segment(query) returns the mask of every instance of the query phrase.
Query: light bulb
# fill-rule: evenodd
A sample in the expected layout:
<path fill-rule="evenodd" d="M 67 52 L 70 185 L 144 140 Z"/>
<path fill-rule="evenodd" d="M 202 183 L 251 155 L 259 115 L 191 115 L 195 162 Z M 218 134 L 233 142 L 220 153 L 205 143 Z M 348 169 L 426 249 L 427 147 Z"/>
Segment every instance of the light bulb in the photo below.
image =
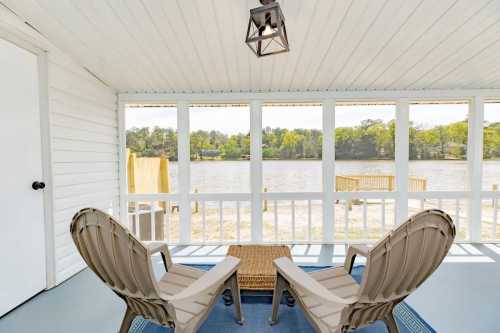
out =
<path fill-rule="evenodd" d="M 273 34 L 274 32 L 270 25 L 271 24 L 266 24 L 266 26 L 263 32 L 264 37 L 265 36 Z"/>

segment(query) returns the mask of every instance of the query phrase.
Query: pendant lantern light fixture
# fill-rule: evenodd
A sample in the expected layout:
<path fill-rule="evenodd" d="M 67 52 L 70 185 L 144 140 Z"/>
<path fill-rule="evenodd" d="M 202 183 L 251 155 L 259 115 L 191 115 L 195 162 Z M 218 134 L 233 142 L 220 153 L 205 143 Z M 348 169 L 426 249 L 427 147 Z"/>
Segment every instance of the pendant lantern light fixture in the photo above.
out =
<path fill-rule="evenodd" d="M 260 0 L 262 6 L 251 9 L 246 38 L 246 43 L 255 54 L 258 57 L 281 53 L 289 51 L 289 47 L 284 17 L 279 4 L 273 0 Z"/>

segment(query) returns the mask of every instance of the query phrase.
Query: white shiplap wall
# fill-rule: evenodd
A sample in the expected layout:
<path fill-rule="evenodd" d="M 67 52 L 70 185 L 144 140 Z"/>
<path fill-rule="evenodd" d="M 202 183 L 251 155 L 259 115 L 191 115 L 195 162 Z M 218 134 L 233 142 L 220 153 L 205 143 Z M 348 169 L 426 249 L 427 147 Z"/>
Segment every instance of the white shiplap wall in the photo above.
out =
<path fill-rule="evenodd" d="M 52 275 L 49 287 L 62 282 L 84 268 L 85 264 L 76 250 L 69 233 L 69 226 L 73 215 L 81 208 L 92 206 L 108 211 L 115 215 L 119 215 L 118 136 L 118 128 L 116 92 L 83 68 L 37 33 L 11 12 L 0 5 L 0 38 L 6 38 L 20 46 L 47 51 L 48 100 L 50 156 L 52 182 L 48 184 L 52 191 L 52 207 L 53 237 L 54 244 L 48 244 L 53 248 L 54 264 Z"/>
<path fill-rule="evenodd" d="M 83 268 L 85 265 L 75 247 L 69 233 L 69 225 L 72 217 L 78 209 L 91 206 L 119 214 L 118 138 L 116 100 L 116 93 L 61 54 L 49 53 L 48 75 L 49 79 L 49 102 L 52 155 L 54 215 L 56 282 L 61 282 Z"/>

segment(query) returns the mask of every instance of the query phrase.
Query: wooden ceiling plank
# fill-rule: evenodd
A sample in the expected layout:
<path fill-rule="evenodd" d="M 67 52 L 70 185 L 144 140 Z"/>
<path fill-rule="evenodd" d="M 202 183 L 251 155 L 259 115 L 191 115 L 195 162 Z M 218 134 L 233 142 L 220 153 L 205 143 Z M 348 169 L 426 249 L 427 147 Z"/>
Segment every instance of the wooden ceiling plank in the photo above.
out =
<path fill-rule="evenodd" d="M 296 46 L 293 45 L 295 33 L 290 22 L 293 22 L 298 15 L 300 8 L 300 2 L 295 0 L 288 0 L 286 1 L 281 1 L 280 4 L 285 20 L 285 24 L 289 41 L 290 48 L 290 52 L 280 54 L 275 58 L 273 62 L 269 80 L 266 86 L 266 91 L 285 91 L 287 86 L 286 83 L 282 81 L 285 71 L 291 70 L 288 64 L 292 53 L 297 51 Z"/>
<path fill-rule="evenodd" d="M 390 41 L 388 45 L 384 47 L 383 51 L 377 54 L 370 66 L 360 74 L 351 86 L 352 89 L 374 89 L 372 86 L 376 84 L 376 80 L 391 68 L 392 64 L 400 58 L 404 57 L 411 47 L 427 30 L 431 29 L 433 25 L 455 5 L 458 0 L 442 0 L 440 1 L 426 0 L 422 5 L 418 7 L 416 13 L 408 18 L 407 22 Z"/>
<path fill-rule="evenodd" d="M 344 22 L 339 33 L 334 47 L 330 49 L 326 62 L 320 73 L 316 78 L 316 83 L 325 88 L 325 90 L 329 90 L 333 79 L 341 69 L 342 64 L 347 61 L 350 53 L 355 49 L 356 45 L 364 33 L 368 28 L 372 20 L 371 17 L 376 16 L 379 12 L 379 7 L 385 4 L 387 0 L 381 1 L 376 1 L 364 0 L 362 1 L 356 1 L 351 8 L 349 16 Z"/>
<path fill-rule="evenodd" d="M 477 31 L 492 23 L 493 15 L 488 14 L 491 9 L 492 0 L 485 0 L 470 2 L 465 0 L 459 3 L 437 24 L 421 39 L 413 47 L 413 51 L 408 53 L 404 61 L 400 61 L 394 65 L 391 71 L 392 80 L 381 81 L 380 84 L 384 84 L 386 89 L 390 89 L 396 85 L 402 84 L 406 84 L 413 81 L 431 68 L 438 65 L 451 55 L 459 51 Z M 497 10 L 500 9 L 500 5 L 497 4 Z"/>
<path fill-rule="evenodd" d="M 102 68 L 99 59 L 96 59 L 95 54 L 92 58 L 92 51 L 85 41 L 78 40 L 67 27 L 63 26 L 56 17 L 52 17 L 58 13 L 47 13 L 39 3 L 33 0 L 15 0 L 17 1 L 5 0 L 5 4 L 23 19 L 42 32 L 45 37 L 54 45 L 65 50 L 70 57 L 83 66 L 96 70 Z M 119 83 L 115 81 L 109 83 L 111 74 L 110 72 L 108 76 L 102 74 L 107 73 L 106 68 L 99 72 L 105 81 L 107 77 L 108 84 L 115 87 Z"/>
<path fill-rule="evenodd" d="M 479 57 L 485 55 L 491 48 L 497 48 L 500 44 L 500 20 L 494 27 L 494 29 L 489 29 L 487 33 L 481 35 L 481 40 L 474 41 L 464 47 L 464 51 L 459 54 L 454 55 L 449 58 L 449 61 L 436 69 L 435 73 L 426 80 L 423 77 L 414 83 L 413 83 L 407 87 L 421 87 L 423 83 L 428 85 L 429 88 L 435 87 L 436 83 L 457 71 L 462 70 L 468 66 L 472 62 Z"/>
<path fill-rule="evenodd" d="M 363 16 L 360 21 L 364 23 L 359 25 L 358 25 L 355 31 L 357 33 L 349 39 L 353 41 L 356 41 L 353 46 L 345 49 L 350 49 L 349 54 L 346 54 L 346 58 L 341 61 L 332 75 L 332 79 L 328 85 L 328 90 L 337 89 L 336 83 L 340 75 L 361 45 L 366 39 L 369 34 L 370 30 L 373 30 L 374 26 L 380 18 L 383 12 L 385 11 L 390 0 L 380 1 L 382 2 L 369 1 L 374 6 L 369 6 L 367 10 L 365 10 Z"/>
<path fill-rule="evenodd" d="M 299 56 L 294 69 L 291 79 L 290 86 L 297 90 L 307 89 L 307 82 L 305 78 L 309 75 L 308 69 L 311 65 L 311 61 L 318 61 L 318 55 L 316 51 L 323 34 L 331 32 L 326 30 L 325 23 L 332 19 L 332 17 L 336 1 L 326 0 L 318 0 L 315 6 L 314 13 L 306 32 L 307 37 L 304 41 L 304 43 L 299 51 Z"/>
<path fill-rule="evenodd" d="M 227 2 L 228 13 L 225 15 L 229 15 L 231 23 L 230 22 L 231 27 L 229 32 L 231 36 L 229 46 L 232 52 L 233 61 L 231 65 L 235 66 L 231 69 L 237 72 L 238 80 L 234 89 L 241 92 L 245 91 L 249 91 L 250 83 L 250 69 L 248 61 L 248 56 L 251 51 L 245 43 L 245 37 L 249 16 L 246 12 L 246 2 L 242 1 L 230 1 Z"/>
<path fill-rule="evenodd" d="M 178 41 L 183 45 L 187 52 L 187 56 L 194 67 L 192 73 L 198 75 L 200 79 L 199 84 L 199 90 L 206 92 L 213 92 L 219 78 L 211 75 L 212 70 L 209 57 L 207 55 L 206 48 L 202 44 L 206 43 L 199 20 L 196 16 L 197 15 L 195 10 L 193 1 L 179 1 L 164 1 L 163 3 L 165 12 L 171 21 L 174 32 L 178 37 Z"/>
<path fill-rule="evenodd" d="M 367 69 L 398 33 L 412 15 L 414 15 L 418 8 L 425 0 L 407 1 L 391 0 L 381 14 L 380 18 L 375 22 L 362 43 L 352 55 L 339 74 L 335 84 L 335 89 L 340 90 L 348 89 L 361 73 Z"/>
<path fill-rule="evenodd" d="M 130 10 L 132 12 L 140 13 L 138 20 L 144 21 L 145 29 L 144 34 L 151 38 L 151 47 L 156 49 L 158 54 L 166 56 L 160 56 L 161 64 L 167 71 L 167 75 L 172 76 L 172 84 L 177 89 L 187 92 L 193 92 L 193 83 L 190 76 L 186 74 L 188 68 L 182 58 L 177 51 L 177 47 L 169 41 L 163 27 L 157 23 L 162 22 L 166 20 L 161 9 L 161 0 L 142 0 L 138 1 L 133 1 L 129 2 Z M 160 19 L 157 18 L 160 14 Z"/>
<path fill-rule="evenodd" d="M 201 92 L 208 92 L 212 91 L 212 78 L 207 74 L 207 69 L 210 65 L 206 57 L 201 57 L 199 47 L 195 42 L 192 35 L 191 29 L 187 24 L 184 12 L 177 1 L 165 1 L 159 0 L 161 11 L 166 19 L 164 28 L 168 30 L 170 42 L 182 49 L 183 61 L 189 69 L 188 75 L 192 77 L 193 86 L 193 90 Z"/>
<path fill-rule="evenodd" d="M 450 46 L 448 56 L 439 57 L 432 63 L 428 63 L 419 73 L 409 80 L 400 82 L 403 86 L 408 87 L 419 84 L 419 82 L 425 82 L 426 77 L 440 77 L 442 73 L 447 71 L 457 63 L 461 63 L 463 59 L 467 59 L 479 49 L 488 45 L 497 38 L 500 24 L 500 17 L 490 17 L 490 19 L 484 18 L 476 23 L 476 28 L 472 34 L 466 33 L 463 39 L 460 40 L 454 48 Z"/>
<path fill-rule="evenodd" d="M 289 91 L 295 90 L 291 85 L 295 69 L 298 65 L 304 43 L 307 38 L 307 33 L 310 29 L 311 19 L 314 15 L 316 8 L 317 0 L 311 1 L 299 1 L 297 6 L 298 10 L 295 13 L 296 15 L 289 13 L 289 17 L 284 21 L 291 21 L 296 23 L 287 25 L 287 32 L 289 40 L 290 48 L 295 51 L 284 54 L 279 54 L 284 56 L 281 58 L 286 58 L 286 70 L 283 71 L 283 76 L 280 78 L 282 90 Z"/>
<path fill-rule="evenodd" d="M 44 7 L 49 13 L 64 12 L 66 15 L 57 15 L 63 25 L 71 29 L 73 36 L 78 38 L 78 40 L 84 40 L 92 50 L 92 54 L 98 54 L 97 50 L 101 50 L 109 45 L 109 41 L 104 38 L 103 35 L 94 25 L 90 24 L 84 12 L 80 11 L 78 7 L 76 7 L 74 2 L 67 0 L 58 1 L 58 2 L 46 0 L 39 0 L 40 5 Z M 105 73 L 106 77 L 112 76 L 111 82 L 119 87 L 125 86 L 123 78 L 125 76 L 127 81 L 133 80 L 138 74 L 136 71 L 124 71 L 128 68 L 128 64 L 122 59 L 122 55 L 114 48 L 105 53 L 98 56 L 100 64 L 100 68 L 89 68 L 95 75 L 99 76 Z M 117 75 L 122 72 L 124 75 Z"/>
<path fill-rule="evenodd" d="M 124 32 L 130 36 L 130 41 L 137 49 L 139 53 L 149 64 L 158 79 L 158 87 L 154 91 L 177 91 L 177 89 L 182 90 L 182 85 L 180 84 L 176 87 L 173 85 L 172 80 L 162 64 L 162 60 L 151 41 L 152 33 L 148 28 L 147 23 L 141 17 L 144 13 L 145 10 L 141 11 L 132 11 L 128 6 L 133 2 L 123 1 L 105 0 L 114 13 L 116 20 L 115 20 Z M 175 76 L 175 71 L 169 74 Z"/>
<path fill-rule="evenodd" d="M 175 60 L 176 66 L 182 67 L 178 70 L 182 72 L 189 87 L 192 91 L 209 91 L 210 89 L 199 63 L 194 53 L 193 46 L 187 39 L 182 39 L 186 36 L 177 32 L 182 29 L 178 28 L 180 24 L 181 20 L 178 16 L 173 14 L 172 10 L 178 10 L 177 4 L 172 2 L 171 6 L 175 9 L 166 8 L 166 2 L 162 0 L 149 0 L 142 1 L 144 6 L 149 12 L 151 18 L 164 44 L 170 49 Z"/>
<path fill-rule="evenodd" d="M 330 59 L 329 55 L 331 51 L 337 43 L 337 41 L 345 23 L 348 19 L 348 17 L 355 6 L 355 0 L 339 0 L 334 4 L 336 5 L 334 13 L 336 13 L 335 18 L 329 21 L 331 25 L 324 28 L 332 32 L 329 34 L 325 34 L 325 40 L 320 43 L 320 46 L 316 53 L 321 55 L 319 59 L 315 64 L 315 68 L 310 68 L 309 71 L 312 75 L 306 85 L 308 90 L 320 90 L 321 88 L 318 77 L 327 65 L 327 60 Z"/>
<path fill-rule="evenodd" d="M 487 55 L 473 60 L 467 67 L 460 71 L 455 72 L 446 78 L 446 81 L 451 81 L 459 83 L 461 86 L 469 88 L 472 87 L 488 87 L 500 77 L 500 63 L 498 60 L 498 54 L 500 54 L 500 47 L 494 47 L 496 48 L 491 48 L 487 51 Z"/>
<path fill-rule="evenodd" d="M 74 2 L 75 9 L 80 11 L 86 17 L 88 21 L 103 37 L 105 44 L 99 46 L 99 52 L 108 48 L 114 48 L 119 54 L 117 58 L 112 60 L 120 62 L 125 61 L 126 67 L 122 69 L 122 80 L 128 83 L 128 91 L 154 91 L 161 84 L 160 80 L 150 62 L 144 62 L 142 56 L 139 52 L 139 48 L 130 40 L 131 36 L 125 31 L 117 20 L 116 15 L 110 6 L 104 2 L 99 0 L 94 0 L 83 2 Z M 105 56 L 109 56 L 108 52 L 104 52 Z"/>
<path fill-rule="evenodd" d="M 234 91 L 240 91 L 241 76 L 238 70 L 238 64 L 237 59 L 234 55 L 237 48 L 243 48 L 244 44 L 243 38 L 236 42 L 234 38 L 236 32 L 239 32 L 242 36 L 245 30 L 246 32 L 244 21 L 235 22 L 233 15 L 232 4 L 236 1 L 230 0 L 212 0 L 210 3 L 210 8 L 214 14 L 218 37 L 218 42 L 223 58 L 225 71 L 229 84 L 226 90 L 231 92 Z"/>
<path fill-rule="evenodd" d="M 496 87 L 496 88 L 500 87 L 500 70 L 499 70 L 495 72 L 497 74 L 495 78 L 491 80 L 484 84 L 481 82 L 477 85 L 480 86 L 489 86 Z"/>
<path fill-rule="evenodd" d="M 148 10 L 143 1 L 126 1 L 125 7 L 127 8 L 127 14 L 137 23 L 132 25 L 134 31 L 138 36 L 142 36 L 142 40 L 152 52 L 150 56 L 154 59 L 157 70 L 162 77 L 164 81 L 171 90 L 188 92 L 192 91 L 190 83 L 183 71 L 181 66 L 173 55 L 170 49 L 157 28 Z M 141 51 L 146 51 L 145 48 Z"/>
<path fill-rule="evenodd" d="M 152 92 L 162 90 L 171 89 L 170 87 L 166 87 L 162 77 L 158 71 L 154 63 L 149 57 L 144 55 L 143 49 L 134 36 L 123 23 L 121 18 L 108 1 L 97 0 L 93 0 L 85 3 L 79 2 L 75 2 L 81 9 L 87 13 L 88 19 L 100 27 L 101 32 L 112 46 L 120 51 L 122 58 L 126 58 L 128 64 L 129 70 L 136 68 L 139 76 L 142 80 L 149 82 L 148 86 L 144 87 L 138 84 L 132 78 L 130 90 L 134 91 L 147 89 Z M 105 49 L 110 46 L 104 46 Z"/>
<path fill-rule="evenodd" d="M 219 38 L 215 24 L 215 18 L 210 6 L 210 1 L 204 0 L 195 0 L 191 1 L 179 1 L 185 16 L 189 16 L 189 24 L 193 30 L 193 37 L 201 50 L 202 56 L 208 60 L 207 65 L 209 76 L 217 79 L 212 87 L 213 92 L 218 92 L 223 91 L 230 85 L 228 75 L 224 61 L 224 56 L 221 52 L 222 50 L 219 44 Z"/>

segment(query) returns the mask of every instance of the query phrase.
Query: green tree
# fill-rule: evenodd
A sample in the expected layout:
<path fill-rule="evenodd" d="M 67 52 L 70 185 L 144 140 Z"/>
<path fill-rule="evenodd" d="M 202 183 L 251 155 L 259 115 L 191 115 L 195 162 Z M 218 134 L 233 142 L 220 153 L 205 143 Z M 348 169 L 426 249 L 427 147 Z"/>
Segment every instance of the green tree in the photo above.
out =
<path fill-rule="evenodd" d="M 283 136 L 281 147 L 281 156 L 289 159 L 293 159 L 297 156 L 300 149 L 300 146 L 303 140 L 303 136 L 298 133 L 294 131 L 287 131 Z"/>
<path fill-rule="evenodd" d="M 377 119 L 367 119 L 357 126 L 336 128 L 335 135 L 336 158 L 340 160 L 355 159 L 359 160 L 376 159 L 393 159 L 395 146 L 395 121 L 384 122 Z M 409 134 L 409 147 L 410 159 L 465 159 L 467 147 L 467 121 L 462 121 L 431 128 L 423 128 L 410 123 Z M 314 129 L 286 129 L 265 127 L 262 132 L 263 159 L 320 159 L 322 155 L 322 131 Z M 216 131 L 206 131 L 201 130 L 190 133 L 190 147 L 192 159 L 203 159 L 203 151 L 209 151 L 212 156 L 224 159 L 237 159 L 250 154 L 250 133 L 242 133 L 229 135 Z M 177 134 L 174 129 L 155 127 L 151 129 L 145 127 L 128 129 L 126 133 L 127 148 L 141 156 L 165 156 L 172 160 L 177 160 Z M 500 123 L 485 124 L 484 135 L 484 155 L 485 159 L 500 158 Z"/>

